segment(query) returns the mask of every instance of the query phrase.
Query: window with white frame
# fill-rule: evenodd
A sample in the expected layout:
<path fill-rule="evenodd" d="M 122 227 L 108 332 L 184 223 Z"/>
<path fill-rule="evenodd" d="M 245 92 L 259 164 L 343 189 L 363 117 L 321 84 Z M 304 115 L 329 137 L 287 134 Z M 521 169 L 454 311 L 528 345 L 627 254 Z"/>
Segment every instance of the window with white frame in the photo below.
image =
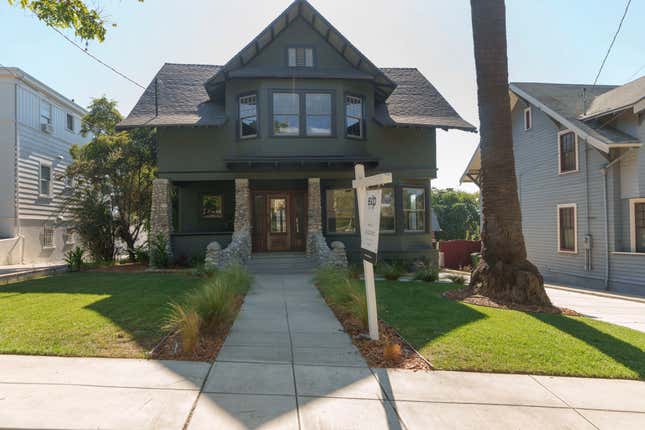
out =
<path fill-rule="evenodd" d="M 41 162 L 39 168 L 39 194 L 42 196 L 51 196 L 51 183 L 52 167 L 51 163 L 45 162 Z"/>
<path fill-rule="evenodd" d="M 346 118 L 345 122 L 346 132 L 346 136 L 354 138 L 362 138 L 364 134 L 363 104 L 363 99 L 360 97 L 349 95 L 345 95 L 345 114 Z"/>
<path fill-rule="evenodd" d="M 43 228 L 43 233 L 42 246 L 44 249 L 48 249 L 55 248 L 55 229 L 51 226 L 46 224 Z"/>
<path fill-rule="evenodd" d="M 74 132 L 75 130 L 75 124 L 74 117 L 72 114 L 68 113 L 66 115 L 66 129 L 71 132 Z"/>
<path fill-rule="evenodd" d="M 287 49 L 288 65 L 290 67 L 308 67 L 310 68 L 314 66 L 314 52 L 313 48 L 303 47 L 291 47 Z"/>
<path fill-rule="evenodd" d="M 403 187 L 403 202 L 404 224 L 404 228 L 406 232 L 424 232 L 425 230 L 426 211 L 425 192 L 424 188 Z"/>
<path fill-rule="evenodd" d="M 631 252 L 645 253 L 645 198 L 630 199 L 630 232 Z"/>
<path fill-rule="evenodd" d="M 51 103 L 50 103 L 45 100 L 41 100 L 40 103 L 40 123 L 43 124 L 52 124 L 52 107 Z"/>
<path fill-rule="evenodd" d="M 578 148 L 576 134 L 572 131 L 566 130 L 558 133 L 559 168 L 559 173 L 561 174 L 579 171 L 578 170 Z"/>
<path fill-rule="evenodd" d="M 239 97 L 239 116 L 240 120 L 239 129 L 239 134 L 241 138 L 250 138 L 257 137 L 258 133 L 257 108 L 257 94 L 250 94 Z"/>
<path fill-rule="evenodd" d="M 558 252 L 567 253 L 577 253 L 577 204 L 563 204 L 557 206 L 557 234 Z"/>
<path fill-rule="evenodd" d="M 524 110 L 524 131 L 528 130 L 532 128 L 532 111 L 530 106 L 525 109 Z"/>

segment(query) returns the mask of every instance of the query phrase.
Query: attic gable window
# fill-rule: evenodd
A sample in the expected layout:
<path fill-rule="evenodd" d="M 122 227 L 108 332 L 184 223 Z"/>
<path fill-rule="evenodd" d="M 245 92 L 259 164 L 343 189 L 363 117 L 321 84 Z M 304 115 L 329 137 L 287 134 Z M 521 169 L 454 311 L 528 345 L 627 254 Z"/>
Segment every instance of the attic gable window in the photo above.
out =
<path fill-rule="evenodd" d="M 530 106 L 524 110 L 524 130 L 530 130 L 532 127 L 532 111 Z"/>
<path fill-rule="evenodd" d="M 314 57 L 313 48 L 299 47 L 291 47 L 287 49 L 288 63 L 288 67 L 308 67 L 310 68 L 314 66 Z"/>

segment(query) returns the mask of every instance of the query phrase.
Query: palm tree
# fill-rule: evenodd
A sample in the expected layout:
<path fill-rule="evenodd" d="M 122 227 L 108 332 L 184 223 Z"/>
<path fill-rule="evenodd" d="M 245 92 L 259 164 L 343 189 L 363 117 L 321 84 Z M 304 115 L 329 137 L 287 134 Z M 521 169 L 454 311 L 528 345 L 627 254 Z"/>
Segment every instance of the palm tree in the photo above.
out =
<path fill-rule="evenodd" d="M 470 285 L 476 293 L 499 301 L 535 305 L 550 305 L 550 301 L 545 291 L 542 277 L 537 268 L 528 261 L 522 229 L 521 216 L 515 173 L 508 79 L 507 48 L 504 0 L 471 0 L 472 23 L 478 92 L 478 99 L 480 123 L 481 171 L 481 192 L 483 201 L 482 258 L 473 272 Z"/>

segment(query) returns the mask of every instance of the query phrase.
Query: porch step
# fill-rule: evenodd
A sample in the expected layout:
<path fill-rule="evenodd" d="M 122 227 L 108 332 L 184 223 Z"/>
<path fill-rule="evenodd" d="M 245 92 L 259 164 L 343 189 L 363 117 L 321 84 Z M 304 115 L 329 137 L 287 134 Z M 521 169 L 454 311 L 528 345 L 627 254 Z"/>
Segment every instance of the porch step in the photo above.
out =
<path fill-rule="evenodd" d="M 289 273 L 312 273 L 317 268 L 315 261 L 306 256 L 304 253 L 256 253 L 251 256 L 247 263 L 247 267 L 251 273 L 264 273 L 268 274 Z"/>

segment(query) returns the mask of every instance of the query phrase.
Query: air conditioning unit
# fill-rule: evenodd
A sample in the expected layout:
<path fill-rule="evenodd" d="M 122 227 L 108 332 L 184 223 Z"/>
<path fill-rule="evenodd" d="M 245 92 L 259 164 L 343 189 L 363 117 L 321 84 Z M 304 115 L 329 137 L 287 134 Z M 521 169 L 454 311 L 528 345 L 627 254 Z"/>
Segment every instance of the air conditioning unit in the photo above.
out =
<path fill-rule="evenodd" d="M 44 123 L 42 124 L 41 125 L 41 130 L 46 133 L 51 134 L 53 133 L 54 129 L 51 123 Z"/>

